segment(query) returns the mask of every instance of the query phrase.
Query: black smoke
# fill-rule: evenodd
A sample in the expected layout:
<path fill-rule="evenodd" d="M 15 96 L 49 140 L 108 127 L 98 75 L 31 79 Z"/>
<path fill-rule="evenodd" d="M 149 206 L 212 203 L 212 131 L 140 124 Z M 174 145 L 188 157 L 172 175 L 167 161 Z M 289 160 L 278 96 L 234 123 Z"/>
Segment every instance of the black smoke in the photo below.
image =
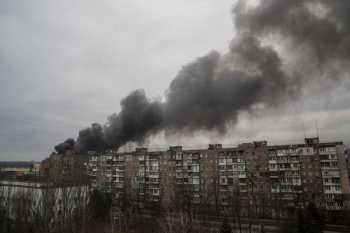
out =
<path fill-rule="evenodd" d="M 68 138 L 67 140 L 55 146 L 54 149 L 60 154 L 65 153 L 66 150 L 73 150 L 76 148 L 74 147 L 76 143 L 74 139 L 72 138 Z"/>
<path fill-rule="evenodd" d="M 141 142 L 163 130 L 169 133 L 180 131 L 185 132 L 203 130 L 208 131 L 215 130 L 222 133 L 226 132 L 229 124 L 236 124 L 240 112 L 253 111 L 256 106 L 267 108 L 275 108 L 288 102 L 297 100 L 302 94 L 303 89 L 318 85 L 327 79 L 337 80 L 348 76 L 349 71 L 350 47 L 350 1 L 346 0 L 331 1 L 301 0 L 264 0 L 255 7 L 247 6 L 245 1 L 239 1 L 232 9 L 237 34 L 230 44 L 229 53 L 222 55 L 214 50 L 184 66 L 178 74 L 172 81 L 166 93 L 166 99 L 163 103 L 160 99 L 148 99 L 142 89 L 133 91 L 121 101 L 121 112 L 112 114 L 104 125 L 94 123 L 89 127 L 80 131 L 77 141 L 70 139 L 56 146 L 55 150 L 60 153 L 73 148 L 79 153 L 85 153 L 89 150 L 102 151 L 106 149 L 116 149 L 129 142 Z"/>

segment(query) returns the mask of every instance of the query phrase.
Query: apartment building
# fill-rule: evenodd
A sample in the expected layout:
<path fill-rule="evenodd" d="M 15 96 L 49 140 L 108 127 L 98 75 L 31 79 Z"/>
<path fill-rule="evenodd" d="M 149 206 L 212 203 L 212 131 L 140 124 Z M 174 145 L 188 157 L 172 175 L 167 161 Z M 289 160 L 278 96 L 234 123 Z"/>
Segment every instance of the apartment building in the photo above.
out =
<path fill-rule="evenodd" d="M 138 148 L 134 151 L 125 153 L 109 150 L 102 154 L 90 151 L 86 157 L 89 161 L 89 170 L 92 186 L 112 195 L 117 200 L 127 199 L 143 207 L 149 207 L 160 204 L 168 206 L 189 205 L 195 206 L 202 205 L 211 205 L 223 212 L 230 211 L 234 202 L 238 199 L 246 209 L 250 206 L 256 206 L 256 211 L 261 214 L 274 215 L 282 209 L 286 214 L 299 206 L 306 206 L 310 201 L 314 201 L 318 207 L 324 207 L 328 210 L 341 210 L 350 192 L 348 174 L 343 143 L 339 142 L 320 143 L 318 138 L 306 138 L 304 144 L 282 145 L 268 145 L 266 141 L 258 141 L 239 145 L 235 148 L 223 148 L 221 144 L 210 144 L 206 150 L 183 150 L 181 146 L 172 146 L 166 151 L 149 152 L 146 148 Z"/>
<path fill-rule="evenodd" d="M 89 165 L 89 155 L 77 155 L 74 150 L 67 150 L 65 155 L 59 154 L 54 154 L 50 155 L 49 170 L 48 168 L 50 177 L 55 178 L 59 182 L 65 180 L 70 180 L 86 176 L 87 178 L 89 175 L 88 171 Z"/>

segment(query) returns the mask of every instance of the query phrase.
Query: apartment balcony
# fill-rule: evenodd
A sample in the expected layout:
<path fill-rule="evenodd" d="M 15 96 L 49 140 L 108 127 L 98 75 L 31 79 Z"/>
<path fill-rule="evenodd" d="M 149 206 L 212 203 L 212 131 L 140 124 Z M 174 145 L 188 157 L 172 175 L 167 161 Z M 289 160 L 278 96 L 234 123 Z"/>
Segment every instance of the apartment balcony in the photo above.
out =
<path fill-rule="evenodd" d="M 336 166 L 332 167 L 321 167 L 321 170 L 324 171 L 332 170 L 336 170 L 339 168 Z M 339 174 L 335 174 L 338 175 L 339 178 Z M 333 173 L 332 176 L 334 176 Z"/>
<path fill-rule="evenodd" d="M 282 200 L 291 200 L 291 201 L 295 199 L 292 197 L 281 197 Z M 291 205 L 289 206 L 293 206 L 295 205 Z M 287 205 L 288 205 L 288 204 L 287 203 Z"/>
<path fill-rule="evenodd" d="M 159 178 L 159 174 L 154 174 L 150 175 L 148 175 L 145 177 L 152 178 Z"/>
<path fill-rule="evenodd" d="M 286 167 L 282 168 L 278 168 L 278 171 L 287 171 L 291 170 L 291 167 Z"/>
<path fill-rule="evenodd" d="M 279 193 L 280 191 L 280 189 L 278 188 L 275 189 L 271 188 L 271 193 Z"/>
<path fill-rule="evenodd" d="M 159 184 L 159 181 L 147 181 L 147 184 Z"/>
<path fill-rule="evenodd" d="M 333 176 L 333 174 L 322 174 L 322 178 L 332 178 Z M 338 176 L 339 178 L 339 175 Z"/>
<path fill-rule="evenodd" d="M 290 189 L 281 189 L 281 191 L 282 193 L 287 192 L 292 192 L 294 190 Z"/>

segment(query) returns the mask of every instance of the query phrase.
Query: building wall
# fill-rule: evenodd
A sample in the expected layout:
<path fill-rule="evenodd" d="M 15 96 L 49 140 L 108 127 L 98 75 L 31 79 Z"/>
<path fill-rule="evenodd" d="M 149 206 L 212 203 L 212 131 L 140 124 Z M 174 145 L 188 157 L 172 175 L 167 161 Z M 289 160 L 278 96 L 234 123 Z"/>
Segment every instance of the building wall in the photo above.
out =
<path fill-rule="evenodd" d="M 323 206 L 330 210 L 337 209 L 342 209 L 343 195 L 350 194 L 349 182 L 346 167 L 343 143 L 339 142 L 319 143 L 318 138 L 307 138 L 303 144 L 268 146 L 266 141 L 259 141 L 252 143 L 247 143 L 235 148 L 224 148 L 219 144 L 209 145 L 208 149 L 200 150 L 183 150 L 181 146 L 170 147 L 168 151 L 148 152 L 146 148 L 136 148 L 134 152 L 121 153 L 109 149 L 104 153 L 88 152 L 89 166 L 89 174 L 91 178 L 92 186 L 110 194 L 120 202 L 124 197 L 141 206 L 149 206 L 160 203 L 168 206 L 187 203 L 193 205 L 205 204 L 216 205 L 222 211 L 229 210 L 232 199 L 237 192 L 247 206 L 253 203 L 257 204 L 259 212 L 267 212 L 273 215 L 275 211 L 276 199 L 286 212 L 298 206 L 304 206 L 309 202 L 314 201 L 317 206 Z M 52 157 L 58 170 L 63 168 L 61 155 L 56 155 Z"/>

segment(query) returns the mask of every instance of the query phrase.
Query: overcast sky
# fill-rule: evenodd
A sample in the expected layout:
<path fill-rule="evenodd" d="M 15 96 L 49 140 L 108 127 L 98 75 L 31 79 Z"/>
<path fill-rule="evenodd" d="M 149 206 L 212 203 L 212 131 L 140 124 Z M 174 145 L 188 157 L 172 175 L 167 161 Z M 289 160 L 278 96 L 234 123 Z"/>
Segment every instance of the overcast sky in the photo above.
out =
<path fill-rule="evenodd" d="M 94 122 L 105 123 L 108 116 L 120 111 L 120 100 L 133 90 L 143 88 L 149 98 L 164 97 L 164 93 L 182 66 L 213 50 L 223 53 L 227 53 L 229 44 L 236 32 L 230 11 L 234 1 L 187 1 L 183 0 L 171 1 L 73 1 L 0 1 L 0 160 L 41 160 L 52 152 L 55 145 L 70 137 L 77 138 L 79 130 L 89 126 Z M 304 136 L 302 122 L 304 122 L 306 137 L 316 136 L 315 118 L 317 119 L 320 141 L 343 141 L 347 145 L 350 140 L 350 104 L 349 81 L 341 81 L 319 93 L 304 91 L 299 101 L 274 109 L 263 109 L 253 114 L 247 113 L 240 114 L 238 125 L 233 125 L 225 136 L 215 132 L 196 132 L 191 135 L 177 135 L 165 137 L 162 133 L 150 139 L 143 145 L 155 150 L 164 149 L 172 145 L 182 145 L 186 148 L 205 148 L 208 143 L 221 143 L 225 146 L 235 146 L 239 143 L 260 140 L 267 140 L 269 144 L 297 143 L 302 141 Z M 135 145 L 127 145 L 120 150 L 134 149 Z"/>

